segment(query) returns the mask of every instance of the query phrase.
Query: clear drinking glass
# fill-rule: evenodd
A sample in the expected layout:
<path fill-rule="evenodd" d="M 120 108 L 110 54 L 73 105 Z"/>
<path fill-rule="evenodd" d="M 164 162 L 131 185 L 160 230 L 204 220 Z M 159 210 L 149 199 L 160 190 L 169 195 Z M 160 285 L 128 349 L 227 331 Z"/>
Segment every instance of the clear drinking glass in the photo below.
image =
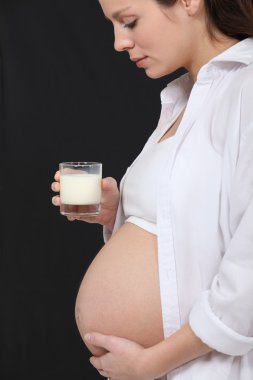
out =
<path fill-rule="evenodd" d="M 59 164 L 60 176 L 60 198 L 61 202 L 60 209 L 61 214 L 69 216 L 86 216 L 99 214 L 100 209 L 101 191 L 102 169 L 102 163 L 98 162 L 63 162 Z"/>

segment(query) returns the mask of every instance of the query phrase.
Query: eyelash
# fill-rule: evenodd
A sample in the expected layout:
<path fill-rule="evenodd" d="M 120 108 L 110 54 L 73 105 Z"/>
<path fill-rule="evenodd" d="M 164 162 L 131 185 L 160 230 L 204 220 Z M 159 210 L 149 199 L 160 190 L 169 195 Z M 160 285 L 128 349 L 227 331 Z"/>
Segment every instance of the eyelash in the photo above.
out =
<path fill-rule="evenodd" d="M 126 24 L 123 24 L 123 28 L 127 28 L 132 29 L 136 26 L 137 22 L 137 20 L 135 20 L 131 22 Z"/>

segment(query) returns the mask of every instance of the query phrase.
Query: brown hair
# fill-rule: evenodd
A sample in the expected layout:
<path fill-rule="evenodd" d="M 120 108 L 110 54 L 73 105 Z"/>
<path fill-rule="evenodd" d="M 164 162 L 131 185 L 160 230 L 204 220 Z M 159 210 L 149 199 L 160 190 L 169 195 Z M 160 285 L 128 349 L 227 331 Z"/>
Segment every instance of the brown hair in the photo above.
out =
<path fill-rule="evenodd" d="M 214 37 L 216 29 L 226 35 L 237 39 L 242 40 L 248 37 L 253 37 L 253 0 L 204 0 L 205 7 L 207 19 L 207 28 L 210 35 Z M 154 0 L 158 3 L 163 6 L 171 6 L 175 4 L 178 0 Z"/>

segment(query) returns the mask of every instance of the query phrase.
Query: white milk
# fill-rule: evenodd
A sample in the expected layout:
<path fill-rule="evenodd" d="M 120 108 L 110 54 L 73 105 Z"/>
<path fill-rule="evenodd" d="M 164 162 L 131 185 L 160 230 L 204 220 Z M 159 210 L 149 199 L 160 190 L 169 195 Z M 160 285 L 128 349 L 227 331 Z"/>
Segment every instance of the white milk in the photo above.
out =
<path fill-rule="evenodd" d="M 77 173 L 79 174 L 61 174 L 60 187 L 60 198 L 62 204 L 77 205 L 85 205 L 96 204 L 100 203 L 101 193 L 101 176 L 97 174 Z"/>

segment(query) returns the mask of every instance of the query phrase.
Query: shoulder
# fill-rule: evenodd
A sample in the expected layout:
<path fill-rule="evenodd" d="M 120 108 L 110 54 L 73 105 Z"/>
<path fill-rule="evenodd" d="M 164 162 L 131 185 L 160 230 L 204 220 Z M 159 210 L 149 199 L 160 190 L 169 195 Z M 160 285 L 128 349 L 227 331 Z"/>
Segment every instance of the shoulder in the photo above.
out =
<path fill-rule="evenodd" d="M 241 89 L 241 93 L 244 94 L 251 94 L 252 96 L 253 90 L 253 61 L 252 63 L 246 66 L 242 67 L 241 68 L 238 72 L 235 78 L 235 81 L 238 87 Z"/>
<path fill-rule="evenodd" d="M 243 65 L 233 72 L 222 95 L 222 104 L 230 115 L 234 118 L 237 119 L 240 125 L 240 130 L 242 134 L 251 134 L 253 131 L 253 62 L 247 65 Z"/>
<path fill-rule="evenodd" d="M 224 153 L 224 149 L 229 149 L 229 152 L 233 151 L 238 152 L 240 141 L 244 141 L 252 138 L 253 134 L 253 64 L 246 65 L 231 65 L 231 70 L 226 70 L 225 74 L 223 73 L 222 79 L 214 89 L 213 106 L 210 108 L 211 112 L 211 130 L 212 142 L 216 150 L 222 154 Z"/>
<path fill-rule="evenodd" d="M 230 79 L 228 82 L 227 91 L 230 91 L 231 96 L 235 96 L 244 93 L 248 94 L 252 94 L 253 92 L 253 62 L 247 65 L 242 65 L 232 71 Z"/>
<path fill-rule="evenodd" d="M 239 85 L 238 89 L 240 96 L 240 121 L 241 129 L 242 133 L 248 135 L 248 134 L 252 135 L 253 129 L 253 63 L 241 70 L 241 74 L 238 79 Z"/>

